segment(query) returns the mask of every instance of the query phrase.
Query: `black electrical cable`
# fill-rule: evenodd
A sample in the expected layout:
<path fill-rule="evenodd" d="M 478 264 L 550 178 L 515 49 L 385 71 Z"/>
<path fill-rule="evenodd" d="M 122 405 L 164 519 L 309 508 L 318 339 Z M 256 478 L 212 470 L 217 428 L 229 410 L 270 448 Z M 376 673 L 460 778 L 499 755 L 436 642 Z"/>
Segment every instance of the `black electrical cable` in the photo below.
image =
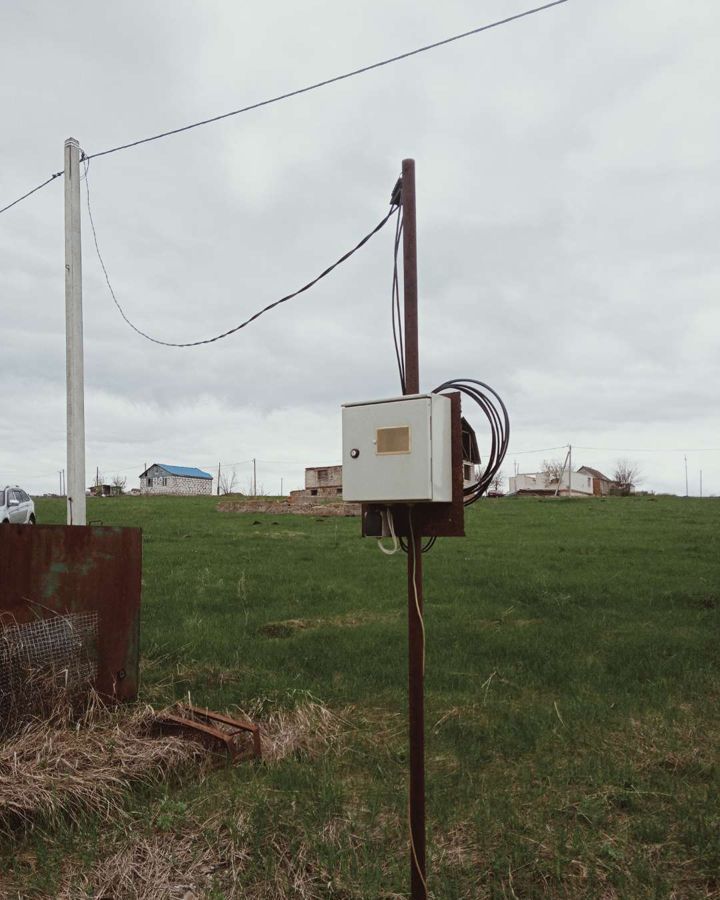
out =
<path fill-rule="evenodd" d="M 411 57 L 465 38 L 509 23 L 532 15 L 562 4 L 568 0 L 556 0 L 543 5 L 470 30 L 348 72 L 246 106 L 241 108 L 154 135 L 91 154 L 90 159 L 110 154 L 154 141 L 228 118 L 302 94 Z"/>
<path fill-rule="evenodd" d="M 88 155 L 87 160 L 111 154 L 203 126 L 309 92 L 317 89 L 417 55 L 532 15 L 562 4 L 568 0 L 555 0 L 553 2 L 525 11 L 415 49 L 310 85 L 212 117 L 141 139 L 120 145 Z M 64 173 L 58 172 L 39 185 L 0 209 L 0 215 L 48 184 Z"/>
<path fill-rule="evenodd" d="M 421 552 L 424 553 L 428 552 L 434 545 L 437 539 L 437 536 L 431 536 L 428 540 L 421 548 Z M 408 545 L 404 538 L 400 536 L 399 541 L 402 550 L 406 553 L 408 552 Z"/>
<path fill-rule="evenodd" d="M 183 348 L 192 347 L 213 343 L 234 334 L 248 325 L 270 310 L 308 290 L 350 257 L 380 231 L 396 210 L 395 191 L 392 196 L 390 210 L 378 224 L 353 247 L 311 281 L 295 291 L 269 304 L 239 324 L 224 332 L 210 338 L 188 342 L 171 342 L 154 338 L 137 327 L 128 317 L 118 301 L 99 248 L 90 200 L 89 175 L 89 156 L 82 156 L 85 163 L 85 175 L 87 207 L 96 252 L 111 296 L 124 321 L 138 334 L 149 341 L 163 346 Z"/>
<path fill-rule="evenodd" d="M 487 463 L 474 484 L 464 488 L 464 505 L 469 505 L 479 499 L 490 487 L 502 464 L 508 448 L 510 433 L 510 425 L 507 410 L 502 400 L 495 390 L 485 383 L 472 379 L 455 379 L 444 383 L 434 389 L 433 394 L 459 390 L 479 405 L 490 425 L 491 445 Z"/>
<path fill-rule="evenodd" d="M 403 228 L 402 205 L 399 205 L 394 242 L 394 259 L 391 297 L 392 317 L 392 332 L 402 393 L 404 394 L 406 389 L 403 325 L 400 307 L 398 264 L 398 256 Z"/>
<path fill-rule="evenodd" d="M 487 463 L 473 485 L 464 488 L 464 505 L 468 506 L 478 500 L 490 487 L 502 464 L 508 448 L 510 433 L 509 417 L 504 403 L 495 390 L 488 385 L 475 379 L 455 379 L 444 383 L 434 389 L 433 393 L 438 393 L 460 391 L 470 398 L 480 406 L 490 425 L 491 445 Z M 432 536 L 421 548 L 423 553 L 427 552 L 435 545 L 436 537 Z M 404 552 L 408 552 L 408 543 L 401 536 L 400 545 Z"/>
<path fill-rule="evenodd" d="M 0 209 L 0 214 L 3 213 L 46 186 L 63 174 L 62 171 L 53 174 L 47 179 L 18 198 Z"/>

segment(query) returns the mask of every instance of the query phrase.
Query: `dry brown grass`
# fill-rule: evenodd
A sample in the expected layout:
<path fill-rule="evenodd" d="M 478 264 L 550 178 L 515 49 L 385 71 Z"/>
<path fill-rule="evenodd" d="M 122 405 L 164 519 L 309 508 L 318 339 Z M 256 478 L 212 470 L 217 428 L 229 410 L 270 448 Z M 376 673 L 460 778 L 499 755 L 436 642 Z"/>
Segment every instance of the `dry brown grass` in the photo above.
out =
<path fill-rule="evenodd" d="M 247 854 L 231 838 L 226 830 L 215 832 L 194 821 L 193 826 L 180 833 L 170 833 L 140 837 L 131 843 L 119 847 L 88 873 L 69 875 L 57 895 L 58 900 L 76 900 L 80 897 L 107 898 L 141 898 L 147 900 L 189 900 L 205 896 L 214 887 L 224 890 L 236 883 L 240 873 L 247 861 Z"/>
<path fill-rule="evenodd" d="M 77 900 L 81 898 L 139 900 L 194 900 L 205 897 L 241 897 L 247 900 L 320 900 L 329 896 L 351 900 L 360 900 L 360 895 L 349 888 L 328 894 L 328 885 L 334 876 L 317 863 L 307 845 L 291 846 L 279 831 L 267 837 L 266 850 L 268 864 L 256 869 L 251 865 L 246 822 L 240 817 L 231 830 L 225 822 L 194 819 L 179 833 L 143 836 L 119 848 L 87 874 L 68 877 L 56 896 L 58 900 Z"/>
<path fill-rule="evenodd" d="M 260 703 L 244 715 L 252 721 L 260 721 L 262 756 L 264 762 L 273 763 L 291 756 L 313 758 L 337 745 L 347 723 L 319 702 L 312 700 L 301 704 L 290 710 L 275 710 L 263 716 Z"/>
<path fill-rule="evenodd" d="M 241 811 L 230 823 L 225 815 L 202 816 L 199 803 L 184 816 L 181 828 L 167 834 L 135 833 L 130 828 L 124 837 L 117 837 L 114 851 L 88 872 L 70 874 L 56 896 L 61 900 L 75 900 L 80 897 L 107 898 L 142 898 L 146 900 L 189 900 L 209 896 L 240 896 L 249 900 L 319 900 L 328 896 L 327 886 L 334 876 L 318 863 L 307 844 L 294 842 L 292 848 L 280 824 L 264 841 L 266 864 L 254 869 L 248 848 L 252 843 L 248 824 Z M 289 710 L 275 710 L 260 721 L 264 764 L 272 764 L 292 756 L 311 758 L 338 744 L 344 729 L 344 722 L 318 702 L 310 701 Z M 327 823 L 327 839 L 335 844 L 348 840 L 350 824 L 346 819 L 334 819 Z M 360 899 L 358 895 L 348 889 L 331 896 Z"/>
<path fill-rule="evenodd" d="M 157 783 L 193 761 L 208 755 L 198 743 L 175 737 L 159 737 L 153 734 L 154 712 L 150 707 L 127 709 L 109 709 L 93 694 L 80 716 L 72 703 L 57 702 L 46 718 L 34 718 L 26 722 L 0 745 L 0 830 L 10 833 L 39 821 L 53 821 L 62 816 L 78 822 L 85 813 L 114 819 L 122 810 L 124 796 L 132 785 Z"/>

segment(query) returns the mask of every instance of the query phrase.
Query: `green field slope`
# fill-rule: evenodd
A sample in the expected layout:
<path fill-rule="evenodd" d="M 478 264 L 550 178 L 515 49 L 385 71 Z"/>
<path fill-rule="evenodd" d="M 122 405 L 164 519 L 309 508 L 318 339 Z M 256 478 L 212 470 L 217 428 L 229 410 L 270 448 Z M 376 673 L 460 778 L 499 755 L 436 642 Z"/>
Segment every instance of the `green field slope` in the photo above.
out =
<path fill-rule="evenodd" d="M 435 900 L 494 897 L 637 898 L 720 897 L 720 646 L 720 501 L 640 497 L 602 500 L 485 500 L 468 511 L 466 539 L 442 539 L 424 559 L 427 645 L 427 759 L 429 886 Z M 338 717 L 337 738 L 317 753 L 295 753 L 274 765 L 245 764 L 128 795 L 126 815 L 117 827 L 88 820 L 1 839 L 8 883 L 28 896 L 52 896 L 121 848 L 142 841 L 169 848 L 196 829 L 197 847 L 207 835 L 225 834 L 243 863 L 208 873 L 201 896 L 376 898 L 406 897 L 408 874 L 406 774 L 406 557 L 381 555 L 374 541 L 360 539 L 358 519 L 218 513 L 215 498 L 128 498 L 89 500 L 88 519 L 143 528 L 142 699 L 157 706 L 186 697 L 215 709 L 252 708 L 261 716 L 318 701 Z M 61 500 L 38 500 L 39 522 L 62 522 L 65 510 Z"/>

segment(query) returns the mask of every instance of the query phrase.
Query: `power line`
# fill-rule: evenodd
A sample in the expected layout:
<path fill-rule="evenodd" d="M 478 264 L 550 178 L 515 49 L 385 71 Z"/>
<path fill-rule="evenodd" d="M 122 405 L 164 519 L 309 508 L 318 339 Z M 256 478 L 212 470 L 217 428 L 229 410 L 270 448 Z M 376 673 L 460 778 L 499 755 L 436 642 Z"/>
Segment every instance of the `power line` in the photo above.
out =
<path fill-rule="evenodd" d="M 306 86 L 248 105 L 244 107 L 144 138 L 89 155 L 89 159 L 97 158 L 177 134 L 269 105 L 373 70 L 411 57 L 468 37 L 509 23 L 562 4 L 568 0 L 553 0 L 555 1 L 505 18 L 380 61 Z"/>
<path fill-rule="evenodd" d="M 567 445 L 558 445 L 560 446 L 552 447 L 540 448 L 528 450 L 516 450 L 508 451 L 507 455 L 512 456 L 526 454 L 538 453 L 551 451 L 555 450 L 566 449 Z"/>
<path fill-rule="evenodd" d="M 83 157 L 87 159 L 97 158 L 210 124 L 288 99 L 414 56 L 546 10 L 567 2 L 567 0 L 553 0 L 555 1 L 441 40 L 345 73 L 228 112 L 154 135 L 91 154 Z M 0 215 L 44 187 L 60 176 L 64 172 L 53 173 L 48 179 L 0 209 Z"/>
<path fill-rule="evenodd" d="M 63 174 L 62 171 L 53 174 L 47 179 L 18 198 L 0 209 L 0 214 L 1 214 L 8 210 L 44 187 Z"/>
<path fill-rule="evenodd" d="M 90 200 L 89 175 L 89 161 L 91 157 L 84 157 L 87 206 L 95 249 L 111 296 L 123 319 L 135 332 L 149 341 L 163 346 L 183 348 L 209 344 L 225 338 L 246 327 L 265 313 L 311 288 L 349 258 L 379 232 L 398 208 L 392 200 L 390 210 L 378 224 L 354 246 L 312 280 L 293 292 L 269 304 L 236 326 L 210 338 L 188 342 L 171 342 L 154 338 L 137 327 L 128 317 L 118 301 L 99 248 Z"/>
<path fill-rule="evenodd" d="M 588 450 L 610 452 L 639 453 L 691 453 L 714 452 L 720 452 L 720 448 L 625 448 L 597 447 L 584 447 L 573 445 L 574 448 L 580 450 Z"/>

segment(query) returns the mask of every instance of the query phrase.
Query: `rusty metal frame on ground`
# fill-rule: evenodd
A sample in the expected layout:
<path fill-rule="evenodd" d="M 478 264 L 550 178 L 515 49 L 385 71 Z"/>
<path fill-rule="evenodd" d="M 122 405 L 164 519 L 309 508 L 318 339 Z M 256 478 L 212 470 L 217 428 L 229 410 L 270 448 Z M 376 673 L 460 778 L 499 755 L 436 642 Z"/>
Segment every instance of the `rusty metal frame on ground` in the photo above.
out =
<path fill-rule="evenodd" d="M 213 749 L 224 748 L 230 758 L 234 762 L 247 756 L 247 751 L 238 739 L 243 735 L 250 734 L 252 739 L 252 755 L 256 760 L 262 756 L 259 725 L 250 722 L 237 720 L 225 715 L 189 704 L 177 704 L 174 708 L 176 712 L 166 711 L 157 715 L 158 726 L 164 731 L 185 732 Z"/>

